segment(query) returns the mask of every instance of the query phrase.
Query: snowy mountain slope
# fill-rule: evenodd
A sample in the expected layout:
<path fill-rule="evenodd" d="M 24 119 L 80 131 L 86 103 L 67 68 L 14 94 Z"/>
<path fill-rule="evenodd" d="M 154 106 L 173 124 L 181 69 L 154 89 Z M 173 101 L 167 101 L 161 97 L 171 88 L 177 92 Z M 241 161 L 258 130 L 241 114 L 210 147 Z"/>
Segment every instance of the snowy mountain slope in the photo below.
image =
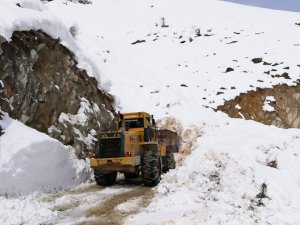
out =
<path fill-rule="evenodd" d="M 203 135 L 199 138 L 192 154 L 184 161 L 183 166 L 165 175 L 157 190 L 159 194 L 144 212 L 128 219 L 127 224 L 253 224 L 300 224 L 300 218 L 297 213 L 299 209 L 299 176 L 295 171 L 299 170 L 298 130 L 283 130 L 273 127 L 266 127 L 253 122 L 235 121 L 204 107 L 215 107 L 243 92 L 282 83 L 294 85 L 299 76 L 300 71 L 298 58 L 300 29 L 296 24 L 300 19 L 298 13 L 291 13 L 248 7 L 217 1 L 169 1 L 94 1 L 92 5 L 64 4 L 60 1 L 54 1 L 46 5 L 67 24 L 76 24 L 79 32 L 76 38 L 95 60 L 105 76 L 112 81 L 111 93 L 119 99 L 120 107 L 125 111 L 143 110 L 152 112 L 159 118 L 170 115 L 176 117 L 186 129 L 192 124 L 202 128 Z M 272 78 L 272 74 L 282 74 L 286 71 L 291 79 L 280 78 Z M 261 63 L 256 63 L 256 58 L 262 58 Z M 197 37 L 197 29 L 200 29 L 201 36 Z M 225 72 L 230 67 L 235 71 Z M 261 198 L 264 193 L 268 196 Z"/>
<path fill-rule="evenodd" d="M 141 1 L 95 0 L 92 4 L 84 5 L 62 0 L 55 0 L 44 5 L 49 11 L 40 14 L 54 14 L 60 18 L 65 27 L 76 26 L 78 30 L 74 43 L 86 52 L 79 51 L 78 56 L 83 53 L 95 70 L 102 72 L 93 75 L 102 80 L 111 82 L 110 93 L 118 98 L 118 107 L 124 111 L 149 111 L 158 118 L 167 120 L 166 116 L 174 116 L 182 125 L 185 137 L 182 149 L 185 153 L 177 156 L 181 166 L 163 176 L 161 184 L 155 189 L 156 193 L 152 203 L 140 214 L 127 218 L 127 224 L 300 224 L 299 206 L 300 194 L 299 157 L 299 142 L 300 132 L 296 129 L 285 130 L 261 125 L 255 122 L 231 119 L 221 113 L 216 113 L 211 109 L 236 96 L 240 93 L 260 87 L 270 87 L 275 84 L 284 83 L 294 85 L 299 76 L 300 70 L 298 57 L 300 45 L 299 39 L 300 27 L 294 23 L 300 23 L 300 14 L 248 7 L 212 0 L 163 0 Z M 36 224 L 47 219 L 44 214 L 43 220 L 37 217 L 27 221 L 28 224 Z M 274 78 L 270 75 L 288 72 L 290 79 L 282 77 Z M 262 63 L 253 63 L 253 58 L 262 58 Z M 56 217 L 55 212 L 51 211 L 47 215 L 52 218 Z M 68 224 L 78 224 L 76 220 L 69 220 Z M 44 210 L 48 207 L 41 204 L 39 210 Z M 9 204 L 6 199 L 0 199 L 4 204 Z M 230 67 L 235 71 L 225 72 Z M 201 32 L 197 38 L 197 28 Z M 9 224 L 9 217 L 4 223 Z M 28 29 L 28 25 L 21 28 Z"/>
<path fill-rule="evenodd" d="M 231 99 L 240 93 L 260 87 L 270 87 L 275 84 L 282 83 L 292 84 L 297 79 L 300 72 L 299 61 L 296 56 L 299 51 L 299 42 L 300 28 L 295 24 L 299 19 L 299 14 L 247 7 L 229 3 L 209 0 L 201 1 L 152 1 L 148 2 L 134 1 L 96 1 L 90 5 L 84 5 L 71 3 L 65 4 L 59 0 L 46 5 L 68 24 L 77 24 L 78 28 L 77 38 L 94 59 L 104 75 L 113 82 L 111 93 L 117 96 L 122 103 L 122 110 L 129 111 L 145 109 L 145 104 L 160 116 L 168 113 L 178 116 L 177 108 L 188 107 L 192 105 L 202 109 L 202 105 L 214 107 L 223 103 L 225 99 Z M 288 72 L 291 80 L 280 78 L 273 78 L 263 73 L 272 69 L 277 69 L 276 73 Z M 261 58 L 268 63 L 284 63 L 278 66 L 255 64 L 250 60 L 254 58 Z M 195 29 L 200 29 L 202 37 L 196 37 Z M 234 68 L 234 72 L 224 73 L 228 67 Z M 161 27 L 163 18 L 167 27 Z M 131 45 L 138 40 L 146 42 Z M 182 87 L 181 84 L 186 84 L 189 88 Z M 225 92 L 217 96 L 216 92 Z M 289 71 L 282 68 L 290 67 Z M 191 43 L 188 38 L 194 39 Z"/>

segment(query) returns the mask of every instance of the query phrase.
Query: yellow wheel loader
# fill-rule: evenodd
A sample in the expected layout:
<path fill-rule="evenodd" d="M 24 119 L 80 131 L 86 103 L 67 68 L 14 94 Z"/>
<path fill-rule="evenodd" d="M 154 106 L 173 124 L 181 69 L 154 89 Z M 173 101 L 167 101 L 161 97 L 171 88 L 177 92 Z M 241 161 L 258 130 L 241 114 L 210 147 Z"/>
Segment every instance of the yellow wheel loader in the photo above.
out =
<path fill-rule="evenodd" d="M 174 152 L 178 152 L 179 141 L 176 133 L 168 130 L 158 130 L 155 125 L 155 120 L 150 114 L 143 112 L 133 112 L 131 113 L 118 113 L 117 122 L 117 130 L 112 132 L 103 132 L 98 135 L 98 145 L 96 150 L 90 161 L 90 165 L 94 171 L 95 179 L 98 185 L 107 186 L 111 186 L 116 182 L 117 172 L 124 173 L 126 179 L 129 179 L 137 177 L 141 174 L 142 180 L 145 186 L 156 186 L 160 181 L 161 173 L 175 168 Z"/>

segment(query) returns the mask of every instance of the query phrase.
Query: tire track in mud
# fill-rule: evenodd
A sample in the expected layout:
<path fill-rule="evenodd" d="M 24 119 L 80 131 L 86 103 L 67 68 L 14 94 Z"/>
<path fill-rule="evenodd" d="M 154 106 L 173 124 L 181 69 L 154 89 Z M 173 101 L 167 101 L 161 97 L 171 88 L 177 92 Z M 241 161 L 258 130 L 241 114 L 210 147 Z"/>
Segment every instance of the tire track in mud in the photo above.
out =
<path fill-rule="evenodd" d="M 97 192 L 103 189 L 105 189 L 95 184 L 90 186 L 82 187 L 75 189 L 58 191 L 58 192 L 48 194 L 44 196 L 41 196 L 38 198 L 42 201 L 47 202 L 52 202 L 61 197 L 66 196 L 73 196 L 79 195 L 83 193 L 92 193 Z"/>
<path fill-rule="evenodd" d="M 128 216 L 136 214 L 144 210 L 151 202 L 154 196 L 154 191 L 151 187 L 143 187 L 140 180 L 119 180 L 116 184 L 125 189 L 124 191 L 109 195 L 101 193 L 107 188 L 94 184 L 70 190 L 64 190 L 44 195 L 39 196 L 39 201 L 47 203 L 52 203 L 49 209 L 58 212 L 58 214 L 56 218 L 46 222 L 43 224 L 52 225 L 57 224 L 64 225 L 62 224 L 83 225 L 105 225 L 110 224 L 115 225 L 119 225 L 123 224 Z"/>
<path fill-rule="evenodd" d="M 80 223 L 78 225 L 108 225 L 106 224 L 115 225 L 122 225 L 125 219 L 129 216 L 140 212 L 150 204 L 154 195 L 153 189 L 146 187 L 141 187 L 139 188 L 135 188 L 129 191 L 123 193 L 117 194 L 109 198 L 102 202 L 97 206 L 87 210 L 86 213 L 86 217 L 89 218 L 94 217 L 95 219 Z M 119 205 L 138 198 L 141 198 L 137 206 L 130 210 L 130 209 L 123 212 L 115 208 Z"/>
<path fill-rule="evenodd" d="M 68 196 L 68 201 L 67 201 L 62 204 L 56 204 L 53 209 L 62 212 L 64 212 L 70 210 L 78 208 L 80 205 L 85 204 L 93 203 L 92 200 L 89 199 L 89 200 L 84 197 L 87 196 L 92 196 L 100 192 L 105 188 L 103 187 L 101 187 L 95 184 L 95 185 L 90 186 L 76 189 L 66 191 L 66 193 L 62 196 Z"/>

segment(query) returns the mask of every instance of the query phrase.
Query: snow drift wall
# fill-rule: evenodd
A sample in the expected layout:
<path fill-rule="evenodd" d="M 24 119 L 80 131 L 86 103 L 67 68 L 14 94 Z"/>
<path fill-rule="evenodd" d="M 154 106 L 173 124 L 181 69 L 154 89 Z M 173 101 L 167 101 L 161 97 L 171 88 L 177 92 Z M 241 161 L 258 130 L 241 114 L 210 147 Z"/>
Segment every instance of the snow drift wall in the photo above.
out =
<path fill-rule="evenodd" d="M 10 118 L 6 114 L 0 122 L 0 126 L 4 128 L 5 132 L 1 137 L 0 142 L 0 191 L 0 195 L 9 195 L 7 196 L 28 194 L 37 191 L 50 191 L 73 187 L 87 180 L 90 175 L 90 170 L 87 164 L 82 160 L 78 160 L 75 155 L 74 150 L 63 145 L 58 141 L 33 129 L 27 127 L 21 123 Z"/>

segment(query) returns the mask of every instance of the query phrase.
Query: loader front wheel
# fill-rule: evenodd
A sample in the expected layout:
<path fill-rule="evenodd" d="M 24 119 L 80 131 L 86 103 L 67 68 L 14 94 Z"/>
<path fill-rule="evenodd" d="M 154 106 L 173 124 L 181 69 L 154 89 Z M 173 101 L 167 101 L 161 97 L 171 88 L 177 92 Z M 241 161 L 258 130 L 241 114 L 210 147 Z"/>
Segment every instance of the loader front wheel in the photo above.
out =
<path fill-rule="evenodd" d="M 145 186 L 149 186 L 151 187 L 155 186 L 160 182 L 161 170 L 161 158 L 159 154 L 150 150 L 149 150 L 145 152 L 142 158 L 142 179 Z"/>
<path fill-rule="evenodd" d="M 117 176 L 117 172 L 108 173 L 106 174 L 95 171 L 94 174 L 94 175 L 97 185 L 106 186 L 112 186 L 116 181 Z"/>

